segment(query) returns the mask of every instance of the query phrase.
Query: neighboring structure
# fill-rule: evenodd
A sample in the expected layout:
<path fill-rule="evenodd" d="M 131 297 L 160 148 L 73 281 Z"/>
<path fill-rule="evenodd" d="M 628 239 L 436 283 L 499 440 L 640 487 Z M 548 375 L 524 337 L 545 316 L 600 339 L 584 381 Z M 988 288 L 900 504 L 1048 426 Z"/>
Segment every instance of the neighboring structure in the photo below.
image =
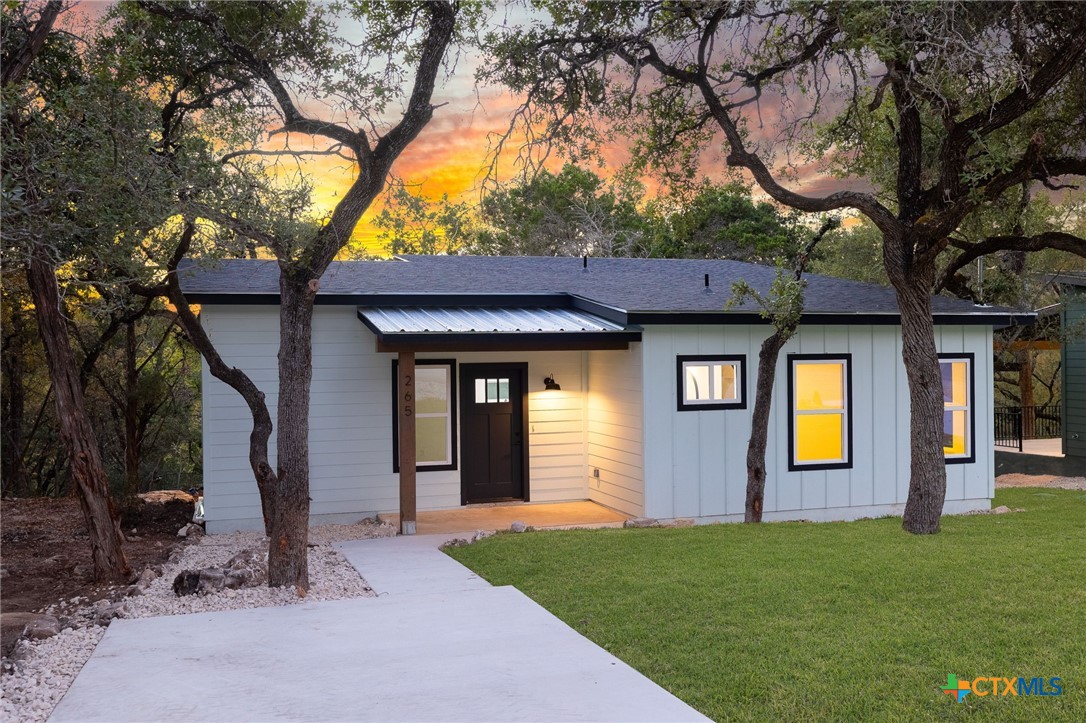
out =
<path fill-rule="evenodd" d="M 759 347 L 770 329 L 751 306 L 724 310 L 738 278 L 767 290 L 776 272 L 771 268 L 730 261 L 436 256 L 333 264 L 322 280 L 314 320 L 310 434 L 312 514 L 315 521 L 348 521 L 376 512 L 401 510 L 407 524 L 418 509 L 442 509 L 495 500 L 561 501 L 590 499 L 635 517 L 742 520 L 745 496 L 745 460 Z M 901 513 L 909 480 L 909 399 L 893 291 L 877 286 L 811 275 L 803 324 L 780 356 L 768 444 L 765 519 L 836 520 Z M 993 328 L 1032 316 L 936 297 L 932 302 L 944 382 L 948 513 L 987 508 L 993 495 L 992 366 Z M 212 268 L 186 267 L 182 284 L 190 300 L 202 304 L 202 321 L 226 361 L 245 370 L 264 391 L 275 416 L 278 342 L 278 266 L 270 261 L 229 261 Z M 260 504 L 246 455 L 251 420 L 241 398 L 203 370 L 205 513 L 209 532 L 260 527 Z M 416 443 L 396 448 L 400 433 Z"/>
<path fill-rule="evenodd" d="M 1063 433 L 1063 452 L 1066 457 L 1082 458 L 1082 471 L 1086 473 L 1086 275 L 1074 275 L 1066 274 L 1055 278 L 1060 291 L 1061 313 L 1061 331 L 1063 336 L 1061 350 L 1061 394 Z"/>

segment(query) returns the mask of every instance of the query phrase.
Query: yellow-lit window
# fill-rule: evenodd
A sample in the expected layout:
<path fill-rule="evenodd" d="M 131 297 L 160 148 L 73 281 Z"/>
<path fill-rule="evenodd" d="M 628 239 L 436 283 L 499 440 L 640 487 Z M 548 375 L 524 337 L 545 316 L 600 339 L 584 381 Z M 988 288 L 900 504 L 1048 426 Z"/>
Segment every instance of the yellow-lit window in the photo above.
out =
<path fill-rule="evenodd" d="M 837 357 L 791 355 L 790 360 L 791 374 L 790 378 L 791 438 L 791 469 L 814 468 L 850 467 L 850 395 L 849 360 L 847 356 Z"/>
<path fill-rule="evenodd" d="M 949 460 L 969 460 L 972 456 L 972 381 L 971 358 L 943 356 L 940 360 L 944 407 L 943 436 L 943 449 L 945 458 Z"/>
<path fill-rule="evenodd" d="M 678 410 L 683 411 L 745 407 L 744 391 L 745 373 L 743 356 L 678 356 L 678 389 L 679 399 Z"/>

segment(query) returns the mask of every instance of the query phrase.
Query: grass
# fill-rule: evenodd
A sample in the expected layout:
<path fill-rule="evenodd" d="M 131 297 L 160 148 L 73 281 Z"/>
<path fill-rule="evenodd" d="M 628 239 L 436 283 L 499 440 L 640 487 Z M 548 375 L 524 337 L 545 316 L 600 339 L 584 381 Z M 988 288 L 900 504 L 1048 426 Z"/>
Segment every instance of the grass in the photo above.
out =
<path fill-rule="evenodd" d="M 514 585 L 576 629 L 709 717 L 719 720 L 1086 720 L 1086 492 L 1025 488 L 999 490 L 994 504 L 1025 508 L 1026 512 L 997 516 L 947 517 L 939 535 L 920 537 L 901 532 L 899 518 L 820 524 L 715 525 L 681 529 L 612 529 L 499 535 L 448 553 L 497 585 Z M 938 690 L 951 672 L 959 677 L 1061 677 L 1062 696 L 982 697 L 970 694 L 960 705 Z"/>

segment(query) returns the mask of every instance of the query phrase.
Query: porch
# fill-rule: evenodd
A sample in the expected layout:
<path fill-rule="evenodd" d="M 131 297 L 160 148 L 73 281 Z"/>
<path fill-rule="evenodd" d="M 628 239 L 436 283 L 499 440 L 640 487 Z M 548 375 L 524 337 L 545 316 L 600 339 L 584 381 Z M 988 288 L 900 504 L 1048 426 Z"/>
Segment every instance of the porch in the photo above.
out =
<path fill-rule="evenodd" d="M 508 529 L 515 520 L 537 529 L 557 529 L 575 527 L 620 527 L 629 516 L 594 502 L 586 501 L 546 503 L 512 503 L 484 504 L 444 510 L 420 511 L 416 513 L 416 533 L 421 535 L 472 532 L 478 530 L 495 531 Z M 381 513 L 380 518 L 399 527 L 400 521 L 399 512 Z"/>

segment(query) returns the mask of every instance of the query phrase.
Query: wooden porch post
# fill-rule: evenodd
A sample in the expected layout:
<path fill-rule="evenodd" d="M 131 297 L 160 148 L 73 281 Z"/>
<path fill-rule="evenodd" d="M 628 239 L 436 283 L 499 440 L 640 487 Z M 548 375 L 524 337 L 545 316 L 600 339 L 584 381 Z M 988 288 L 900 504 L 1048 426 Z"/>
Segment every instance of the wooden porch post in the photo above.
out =
<path fill-rule="evenodd" d="M 400 520 L 400 533 L 404 535 L 414 535 L 416 530 L 416 433 L 414 384 L 415 374 L 415 353 L 410 351 L 400 351 L 398 358 L 398 429 Z"/>

